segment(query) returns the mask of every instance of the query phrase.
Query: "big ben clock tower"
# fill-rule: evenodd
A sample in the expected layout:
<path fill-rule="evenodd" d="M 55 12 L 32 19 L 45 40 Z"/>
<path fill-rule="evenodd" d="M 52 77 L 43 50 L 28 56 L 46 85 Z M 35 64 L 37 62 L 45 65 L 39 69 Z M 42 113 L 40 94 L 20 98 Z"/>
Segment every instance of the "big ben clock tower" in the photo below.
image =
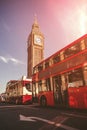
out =
<path fill-rule="evenodd" d="M 30 78 L 32 77 L 33 69 L 33 67 L 44 59 L 44 35 L 41 33 L 39 25 L 37 21 L 37 19 L 35 15 L 33 26 L 32 24 L 32 27 L 31 32 L 28 38 L 27 45 L 27 51 L 28 55 L 27 62 L 27 77 Z"/>

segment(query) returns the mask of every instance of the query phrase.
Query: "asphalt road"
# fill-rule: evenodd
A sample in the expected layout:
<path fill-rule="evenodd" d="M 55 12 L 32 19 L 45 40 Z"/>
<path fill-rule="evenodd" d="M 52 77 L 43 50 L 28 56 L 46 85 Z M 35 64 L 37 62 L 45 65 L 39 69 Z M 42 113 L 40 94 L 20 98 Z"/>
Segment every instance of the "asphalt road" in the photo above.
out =
<path fill-rule="evenodd" d="M 49 108 L 51 107 L 46 108 L 42 108 L 37 105 L 38 104 L 28 105 L 18 105 L 4 104 L 0 104 L 0 130 L 83 130 L 87 129 L 87 112 L 72 110 L 59 110 L 56 108 Z"/>

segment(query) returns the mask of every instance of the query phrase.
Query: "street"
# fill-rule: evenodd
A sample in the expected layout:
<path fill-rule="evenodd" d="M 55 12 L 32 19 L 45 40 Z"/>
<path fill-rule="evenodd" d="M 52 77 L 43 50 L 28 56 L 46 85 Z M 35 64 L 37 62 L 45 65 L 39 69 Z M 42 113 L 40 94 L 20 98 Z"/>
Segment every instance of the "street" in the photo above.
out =
<path fill-rule="evenodd" d="M 38 104 L 26 105 L 18 105 L 6 104 L 2 103 L 4 104 L 0 104 L 0 130 L 45 130 L 43 129 L 48 130 L 80 130 L 87 129 L 87 112 L 83 112 L 74 110 L 62 110 L 64 109 L 59 110 L 56 108 L 52 108 L 50 107 L 46 108 L 42 108 L 37 105 Z"/>

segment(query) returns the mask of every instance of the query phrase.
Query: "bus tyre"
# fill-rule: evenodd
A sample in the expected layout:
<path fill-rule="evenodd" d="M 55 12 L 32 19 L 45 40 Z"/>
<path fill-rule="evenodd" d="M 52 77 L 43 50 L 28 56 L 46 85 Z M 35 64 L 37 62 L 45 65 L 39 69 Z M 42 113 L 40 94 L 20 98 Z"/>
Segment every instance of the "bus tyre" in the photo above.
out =
<path fill-rule="evenodd" d="M 47 105 L 47 101 L 45 97 L 43 95 L 41 98 L 40 104 L 42 107 L 46 107 Z"/>

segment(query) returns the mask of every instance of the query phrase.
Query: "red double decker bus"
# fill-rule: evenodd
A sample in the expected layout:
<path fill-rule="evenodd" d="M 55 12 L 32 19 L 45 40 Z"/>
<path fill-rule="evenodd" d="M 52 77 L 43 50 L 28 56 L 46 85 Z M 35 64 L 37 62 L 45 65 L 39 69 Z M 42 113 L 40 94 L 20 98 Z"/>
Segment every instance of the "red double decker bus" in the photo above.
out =
<path fill-rule="evenodd" d="M 7 83 L 6 88 L 6 102 L 10 103 L 19 104 L 27 104 L 32 103 L 32 80 L 31 79 L 27 79 L 24 75 L 20 80 L 11 80 Z"/>
<path fill-rule="evenodd" d="M 39 102 L 41 106 L 54 106 L 63 107 L 76 108 L 87 109 L 87 34 L 86 34 L 72 43 L 60 50 L 43 61 L 41 62 L 33 68 L 33 78 L 32 76 L 33 84 L 33 89 L 32 87 L 33 93 L 33 100 L 38 99 Z"/>

